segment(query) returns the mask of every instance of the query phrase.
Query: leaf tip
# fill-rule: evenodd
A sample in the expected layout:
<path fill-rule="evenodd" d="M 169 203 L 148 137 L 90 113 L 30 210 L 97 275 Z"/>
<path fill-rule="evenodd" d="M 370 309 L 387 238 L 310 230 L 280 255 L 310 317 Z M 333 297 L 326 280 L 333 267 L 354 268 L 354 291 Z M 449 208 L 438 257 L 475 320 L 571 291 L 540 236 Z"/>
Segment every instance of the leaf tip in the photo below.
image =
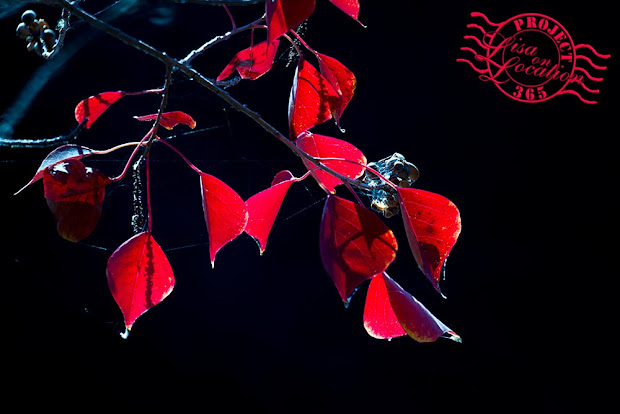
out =
<path fill-rule="evenodd" d="M 447 331 L 440 337 L 452 340 L 458 343 L 462 343 L 462 338 L 453 331 L 449 330 L 450 331 Z"/>
<path fill-rule="evenodd" d="M 119 335 L 120 335 L 122 339 L 128 339 L 129 334 L 131 329 L 131 326 L 126 326 L 126 328 L 124 332 L 120 332 Z"/>

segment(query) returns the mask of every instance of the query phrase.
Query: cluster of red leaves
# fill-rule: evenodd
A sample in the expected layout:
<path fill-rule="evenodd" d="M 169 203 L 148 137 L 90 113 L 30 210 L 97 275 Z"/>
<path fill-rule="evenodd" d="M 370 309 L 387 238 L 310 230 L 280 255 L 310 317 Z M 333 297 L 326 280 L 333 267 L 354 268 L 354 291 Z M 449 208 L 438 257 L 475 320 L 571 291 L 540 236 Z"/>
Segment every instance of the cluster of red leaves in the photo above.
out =
<path fill-rule="evenodd" d="M 370 280 L 364 311 L 364 327 L 372 337 L 389 338 L 407 335 L 420 342 L 434 341 L 443 336 L 455 340 L 461 339 L 386 274 L 386 270 L 396 257 L 398 245 L 393 233 L 376 214 L 362 205 L 336 195 L 336 188 L 344 179 L 355 180 L 365 172 L 367 159 L 359 149 L 344 140 L 311 133 L 309 129 L 332 118 L 338 122 L 355 91 L 356 81 L 352 72 L 335 59 L 305 47 L 317 58 L 318 69 L 301 56 L 296 69 L 289 101 L 289 137 L 303 156 L 303 163 L 309 172 L 297 179 L 289 170 L 277 173 L 269 187 L 245 200 L 223 181 L 190 165 L 199 175 L 205 221 L 208 233 L 210 260 L 213 266 L 218 251 L 244 232 L 257 241 L 262 255 L 265 251 L 269 235 L 290 186 L 311 175 L 328 194 L 321 219 L 319 242 L 321 260 L 345 306 L 365 281 Z M 50 153 L 27 186 L 42 178 L 47 202 L 57 221 L 59 234 L 68 240 L 77 241 L 87 237 L 94 229 L 100 216 L 106 185 L 119 178 L 108 178 L 100 172 L 83 164 L 80 159 L 99 152 L 76 145 L 63 145 Z M 129 238 L 108 258 L 107 273 L 109 287 L 124 316 L 126 328 L 130 329 L 139 316 L 166 298 L 172 291 L 175 281 L 172 269 L 163 251 L 154 238 L 149 224 L 149 229 Z M 399 200 L 409 245 L 419 267 L 438 291 L 444 264 L 460 232 L 460 215 L 455 205 L 443 196 L 417 189 L 393 187 Z M 316 0 L 276 0 L 266 2 L 268 33 L 267 40 L 238 52 L 216 79 L 223 80 L 236 70 L 243 79 L 256 80 L 271 69 L 280 38 L 312 15 Z M 115 102 L 130 93 L 117 91 L 98 94 L 81 101 L 75 109 L 76 121 L 88 128 Z M 136 117 L 140 121 L 158 121 L 163 128 L 171 129 L 180 123 L 194 129 L 196 123 L 188 114 L 176 111 Z M 359 12 L 357 0 L 329 0 L 357 21 Z"/>

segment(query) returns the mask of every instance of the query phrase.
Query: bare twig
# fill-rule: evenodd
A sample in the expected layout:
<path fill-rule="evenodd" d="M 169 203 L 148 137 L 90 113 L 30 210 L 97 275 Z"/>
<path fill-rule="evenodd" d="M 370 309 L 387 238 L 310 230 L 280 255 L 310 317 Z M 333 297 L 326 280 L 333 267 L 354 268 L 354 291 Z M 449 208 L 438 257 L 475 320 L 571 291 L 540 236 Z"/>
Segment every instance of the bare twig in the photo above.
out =
<path fill-rule="evenodd" d="M 235 99 L 227 92 L 216 85 L 213 81 L 187 65 L 171 57 L 165 53 L 142 41 L 131 36 L 91 15 L 67 0 L 59 0 L 60 4 L 71 11 L 75 15 L 94 27 L 106 33 L 154 58 L 158 59 L 169 67 L 175 68 L 186 75 L 190 79 L 220 98 L 236 110 L 245 115 L 285 145 L 299 157 L 306 159 L 316 166 L 342 181 L 347 182 L 353 186 L 367 190 L 372 189 L 367 185 L 357 180 L 352 179 L 339 173 L 328 167 L 315 158 L 300 149 L 290 140 L 257 113 Z"/>

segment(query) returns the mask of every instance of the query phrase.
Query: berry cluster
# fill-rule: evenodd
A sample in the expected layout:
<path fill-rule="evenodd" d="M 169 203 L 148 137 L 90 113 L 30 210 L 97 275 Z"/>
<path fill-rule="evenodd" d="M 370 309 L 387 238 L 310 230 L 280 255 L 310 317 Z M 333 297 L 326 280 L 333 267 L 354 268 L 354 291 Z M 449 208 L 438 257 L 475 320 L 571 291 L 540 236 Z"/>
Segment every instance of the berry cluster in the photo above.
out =
<path fill-rule="evenodd" d="M 55 31 L 51 29 L 45 20 L 41 19 L 37 19 L 36 13 L 32 10 L 26 10 L 21 17 L 22 22 L 17 26 L 16 33 L 19 38 L 26 40 L 28 50 L 33 51 L 39 56 L 52 51 L 56 43 L 56 35 Z"/>
<path fill-rule="evenodd" d="M 395 153 L 390 156 L 375 162 L 368 163 L 368 167 L 374 169 L 398 187 L 409 188 L 419 178 L 419 172 L 415 165 L 405 160 L 404 156 L 399 153 Z M 398 195 L 392 188 L 386 187 L 384 183 L 380 178 L 370 171 L 366 170 L 364 175 L 362 181 L 370 186 L 379 188 L 371 190 L 368 195 L 371 199 L 371 208 L 376 211 L 381 213 L 387 218 L 397 215 L 400 211 L 400 207 Z"/>

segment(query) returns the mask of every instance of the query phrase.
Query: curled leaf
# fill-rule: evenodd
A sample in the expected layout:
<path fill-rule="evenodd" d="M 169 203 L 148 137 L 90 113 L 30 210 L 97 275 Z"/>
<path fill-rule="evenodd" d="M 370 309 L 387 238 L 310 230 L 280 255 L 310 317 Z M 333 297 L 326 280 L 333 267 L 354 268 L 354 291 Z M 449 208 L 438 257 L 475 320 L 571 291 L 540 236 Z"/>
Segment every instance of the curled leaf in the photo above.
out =
<path fill-rule="evenodd" d="M 260 77 L 269 71 L 273 65 L 276 52 L 280 41 L 276 39 L 270 45 L 267 41 L 261 42 L 237 53 L 233 59 L 228 64 L 219 75 L 216 80 L 221 81 L 227 78 L 236 70 L 242 79 L 247 79 L 254 80 Z"/>
<path fill-rule="evenodd" d="M 88 129 L 98 118 L 104 112 L 114 103 L 127 94 L 126 92 L 120 91 L 115 91 L 113 92 L 104 92 L 90 97 L 79 102 L 75 109 L 75 118 L 78 123 L 86 122 L 84 127 Z"/>
<path fill-rule="evenodd" d="M 268 237 L 284 199 L 292 183 L 302 180 L 304 178 L 295 178 L 288 170 L 278 172 L 270 187 L 250 197 L 246 202 L 246 206 L 248 214 L 248 220 L 245 228 L 245 232 L 256 240 L 259 245 L 261 256 L 266 248 Z"/>
<path fill-rule="evenodd" d="M 70 241 L 79 241 L 90 235 L 95 228 L 100 218 L 105 194 L 105 187 L 111 180 L 97 170 L 86 166 L 80 161 L 76 159 L 69 160 L 54 164 L 43 171 L 44 192 L 47 203 L 57 222 L 58 233 L 64 238 Z"/>
<path fill-rule="evenodd" d="M 439 282 L 444 279 L 445 274 L 444 269 L 445 262 L 461 231 L 461 221 L 460 214 L 455 204 L 443 196 L 430 192 L 418 189 L 398 187 L 398 193 L 405 229 L 411 250 L 419 267 L 430 281 L 437 291 L 441 293 Z"/>
<path fill-rule="evenodd" d="M 184 112 L 180 111 L 172 111 L 170 112 L 166 112 L 162 114 L 159 124 L 163 127 L 169 130 L 173 129 L 176 125 L 180 124 L 185 125 L 194 130 L 196 123 L 193 118 Z M 141 121 L 153 121 L 157 119 L 157 114 L 148 114 L 150 115 L 138 116 L 134 116 L 134 119 Z"/>
<path fill-rule="evenodd" d="M 351 144 L 343 140 L 317 134 L 302 134 L 295 142 L 296 146 L 313 157 L 318 158 L 327 158 L 321 162 L 333 170 L 343 175 L 352 179 L 356 179 L 361 176 L 364 172 L 367 159 L 361 151 Z M 303 162 L 306 167 L 311 171 L 313 176 L 324 190 L 333 194 L 337 185 L 342 184 L 341 180 L 333 176 L 327 172 L 319 169 L 312 163 L 304 158 Z"/>
<path fill-rule="evenodd" d="M 313 127 L 326 121 L 333 117 L 340 105 L 340 97 L 330 82 L 313 66 L 304 59 L 301 58 L 297 67 L 289 100 L 289 120 L 290 138 L 295 139 L 302 133 Z"/>
<path fill-rule="evenodd" d="M 288 31 L 295 28 L 309 17 L 313 13 L 315 6 L 315 0 L 270 0 L 266 2 L 266 20 L 268 28 L 268 43 L 272 42 Z"/>
<path fill-rule="evenodd" d="M 361 283 L 376 274 L 383 272 L 395 258 L 398 246 L 394 234 L 374 213 L 360 205 L 334 195 L 329 195 L 325 204 L 320 229 L 320 251 L 323 265 L 335 284 L 342 300 L 347 305 L 352 295 Z"/>
<path fill-rule="evenodd" d="M 445 337 L 461 343 L 460 337 L 428 311 L 424 306 L 387 275 L 384 271 L 383 273 L 374 276 L 370 283 L 367 294 L 364 312 L 364 327 L 371 336 L 381 339 L 389 339 L 407 334 L 417 342 L 432 342 L 441 337 Z"/>
<path fill-rule="evenodd" d="M 88 148 L 73 144 L 67 144 L 59 147 L 50 152 L 42 162 L 33 178 L 23 187 L 14 194 L 16 195 L 22 191 L 28 186 L 42 178 L 45 170 L 55 164 L 73 159 L 80 159 L 96 152 Z"/>
<path fill-rule="evenodd" d="M 241 234 L 245 229 L 248 219 L 248 214 L 245 202 L 242 199 L 236 192 L 222 181 L 211 175 L 204 173 L 200 173 L 201 190 L 203 202 L 203 208 L 209 239 L 210 260 L 213 267 L 217 252 L 225 245 Z"/>
<path fill-rule="evenodd" d="M 107 278 L 110 291 L 123 314 L 126 328 L 129 331 L 138 317 L 151 308 L 164 300 L 173 290 L 175 281 L 172 269 L 165 254 L 153 237 L 150 232 L 142 232 L 132 237 L 122 244 L 110 257 L 107 264 Z"/>

